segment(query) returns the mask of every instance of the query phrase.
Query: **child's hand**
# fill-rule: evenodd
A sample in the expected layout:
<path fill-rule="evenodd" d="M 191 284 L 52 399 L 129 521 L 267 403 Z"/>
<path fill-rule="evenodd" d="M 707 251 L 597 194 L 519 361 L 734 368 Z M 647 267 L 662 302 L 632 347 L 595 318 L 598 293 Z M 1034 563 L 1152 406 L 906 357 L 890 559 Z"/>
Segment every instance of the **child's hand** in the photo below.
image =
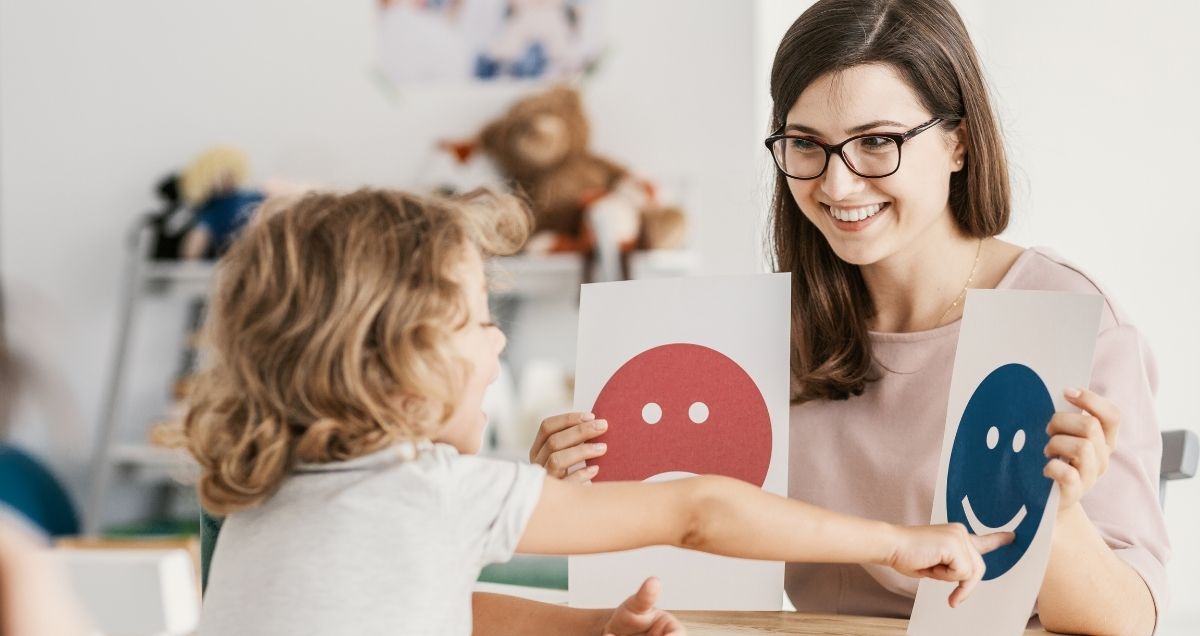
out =
<path fill-rule="evenodd" d="M 984 574 L 985 566 L 981 556 L 1011 542 L 1015 536 L 1011 533 L 996 533 L 982 536 L 970 534 L 961 523 L 932 526 L 899 527 L 897 540 L 891 556 L 886 564 L 901 573 L 913 577 L 926 577 L 959 583 L 949 598 L 950 607 L 957 607 L 969 594 Z"/>
<path fill-rule="evenodd" d="M 636 635 L 657 636 L 682 636 L 686 634 L 686 629 L 671 613 L 653 607 L 661 590 L 661 584 L 657 578 L 652 577 L 645 580 L 637 592 L 628 598 L 618 607 L 603 628 L 602 636 L 632 636 Z"/>
<path fill-rule="evenodd" d="M 598 466 L 582 467 L 584 461 L 603 455 L 606 451 L 606 445 L 585 443 L 589 440 L 603 434 L 607 428 L 606 420 L 597 420 L 593 414 L 576 412 L 552 416 L 543 420 L 529 454 L 530 462 L 544 466 L 548 474 L 556 478 L 588 483 L 598 472 Z"/>

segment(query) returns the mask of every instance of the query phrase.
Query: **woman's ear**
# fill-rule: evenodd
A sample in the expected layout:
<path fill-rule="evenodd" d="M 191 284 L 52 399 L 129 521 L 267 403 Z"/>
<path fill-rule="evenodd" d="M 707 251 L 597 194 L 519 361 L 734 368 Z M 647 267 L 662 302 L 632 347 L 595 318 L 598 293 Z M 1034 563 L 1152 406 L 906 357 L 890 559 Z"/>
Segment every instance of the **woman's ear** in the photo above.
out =
<path fill-rule="evenodd" d="M 963 169 L 966 161 L 966 145 L 968 136 L 967 123 L 964 119 L 958 125 L 950 134 L 951 150 L 951 172 L 958 172 Z"/>

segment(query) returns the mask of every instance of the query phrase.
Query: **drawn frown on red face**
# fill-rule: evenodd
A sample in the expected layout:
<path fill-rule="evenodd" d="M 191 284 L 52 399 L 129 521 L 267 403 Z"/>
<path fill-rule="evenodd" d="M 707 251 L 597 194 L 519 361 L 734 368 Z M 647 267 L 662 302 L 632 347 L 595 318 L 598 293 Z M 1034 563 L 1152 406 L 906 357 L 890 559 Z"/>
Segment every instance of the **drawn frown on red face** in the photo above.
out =
<path fill-rule="evenodd" d="M 593 441 L 609 442 L 607 454 L 588 463 L 600 466 L 596 481 L 641 481 L 659 474 L 676 471 L 729 476 L 762 487 L 771 458 L 772 436 L 770 416 L 760 390 L 743 368 L 727 356 L 710 348 L 686 342 L 658 346 L 636 355 L 619 368 L 602 388 L 592 410 L 597 418 L 608 420 L 609 430 Z"/>

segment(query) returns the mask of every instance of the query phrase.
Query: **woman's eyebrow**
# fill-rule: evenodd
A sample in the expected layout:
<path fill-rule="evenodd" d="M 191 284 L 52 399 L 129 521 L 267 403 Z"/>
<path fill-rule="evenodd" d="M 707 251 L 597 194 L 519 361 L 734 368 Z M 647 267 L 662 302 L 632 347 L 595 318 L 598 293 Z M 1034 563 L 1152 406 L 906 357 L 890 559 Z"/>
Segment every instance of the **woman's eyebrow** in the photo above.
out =
<path fill-rule="evenodd" d="M 890 120 L 876 120 L 845 130 L 846 135 L 854 135 L 882 126 L 906 127 L 904 124 Z M 784 132 L 798 132 L 804 134 L 816 136 L 823 136 L 818 130 L 800 124 L 790 123 L 784 127 Z"/>
<path fill-rule="evenodd" d="M 885 126 L 890 126 L 904 128 L 905 124 L 890 120 L 877 120 L 846 130 L 847 134 L 853 135 L 868 131 L 874 128 Z"/>

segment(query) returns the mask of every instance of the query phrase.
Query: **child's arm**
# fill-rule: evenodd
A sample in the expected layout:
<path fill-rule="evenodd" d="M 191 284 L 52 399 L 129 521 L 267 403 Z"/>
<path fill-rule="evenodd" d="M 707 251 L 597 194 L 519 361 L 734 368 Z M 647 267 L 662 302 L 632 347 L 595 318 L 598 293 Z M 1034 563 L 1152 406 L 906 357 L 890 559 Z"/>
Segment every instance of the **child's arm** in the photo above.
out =
<path fill-rule="evenodd" d="M 612 610 L 574 608 L 496 593 L 476 592 L 472 594 L 473 636 L 502 636 L 515 635 L 535 636 L 540 633 L 549 634 L 601 634 L 601 629 Z"/>
<path fill-rule="evenodd" d="M 952 606 L 962 601 L 982 576 L 984 568 L 981 555 L 1013 540 L 1009 533 L 981 537 L 967 533 L 960 524 L 905 528 L 836 513 L 765 492 L 757 487 L 729 478 L 710 476 L 659 483 L 614 483 L 574 484 L 547 477 L 543 492 L 517 548 L 520 553 L 573 554 L 626 550 L 658 543 L 735 557 L 796 562 L 871 563 L 889 566 L 909 576 L 925 576 L 961 582 L 950 598 Z"/>
<path fill-rule="evenodd" d="M 647 633 L 668 636 L 685 634 L 683 626 L 673 615 L 654 606 L 661 588 L 660 582 L 650 577 L 615 610 L 573 608 L 499 594 L 476 592 L 472 596 L 473 618 L 473 636 L 556 636 L 563 634 L 622 636 Z"/>

